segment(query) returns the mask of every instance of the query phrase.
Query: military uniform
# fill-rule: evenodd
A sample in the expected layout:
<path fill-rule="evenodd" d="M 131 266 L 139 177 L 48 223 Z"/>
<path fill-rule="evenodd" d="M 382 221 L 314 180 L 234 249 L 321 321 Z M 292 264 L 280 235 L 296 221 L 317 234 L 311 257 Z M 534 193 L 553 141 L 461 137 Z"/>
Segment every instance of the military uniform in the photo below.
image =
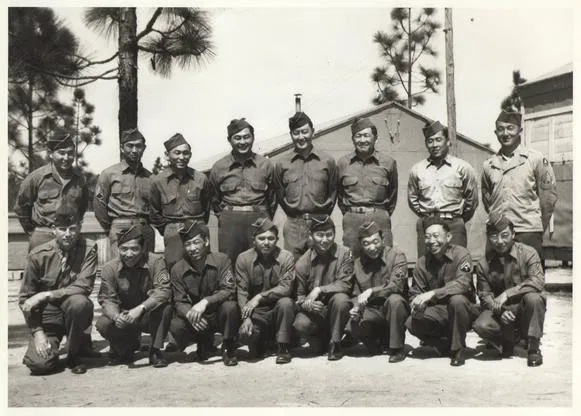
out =
<path fill-rule="evenodd" d="M 334 244 L 327 254 L 318 254 L 314 248 L 310 248 L 297 261 L 295 267 L 297 306 L 298 311 L 293 325 L 299 336 L 304 338 L 315 337 L 320 337 L 323 341 L 340 342 L 342 337 L 345 326 L 349 318 L 349 312 L 350 306 L 349 297 L 352 287 L 353 265 L 353 257 L 350 249 L 339 245 Z M 320 287 L 320 294 L 318 298 L 325 304 L 325 308 L 319 312 L 311 312 L 304 310 L 302 306 L 307 295 L 316 287 Z"/>
<path fill-rule="evenodd" d="M 47 337 L 51 346 L 51 350 L 48 358 L 41 357 L 36 350 L 33 339 L 29 344 L 23 360 L 33 373 L 48 373 L 56 369 L 59 357 L 58 353 L 60 343 L 64 335 L 68 336 L 68 357 L 77 357 L 85 346 L 87 338 L 85 331 L 90 330 L 93 316 L 93 302 L 88 298 L 93 289 L 96 274 L 97 256 L 97 247 L 93 241 L 80 238 L 76 245 L 68 252 L 61 250 L 56 240 L 49 241 L 31 250 L 19 293 L 19 304 L 21 305 L 32 296 L 43 291 L 52 291 L 52 300 L 38 308 L 25 315 L 26 323 L 33 335 L 37 330 L 43 330 Z"/>
<path fill-rule="evenodd" d="M 170 278 L 163 258 L 157 255 L 147 253 L 141 263 L 135 267 L 125 266 L 120 258 L 112 259 L 103 266 L 101 273 L 101 284 L 98 296 L 98 301 L 102 308 L 102 314 L 96 322 L 97 331 L 110 343 L 112 351 L 121 357 L 126 357 L 139 348 L 141 332 L 147 332 L 151 334 L 153 348 L 159 350 L 162 346 L 168 331 L 171 317 L 171 308 L 170 303 L 171 293 Z M 135 323 L 124 328 L 118 328 L 115 324 L 116 317 L 121 313 L 132 309 L 139 305 L 143 305 L 145 311 Z"/>

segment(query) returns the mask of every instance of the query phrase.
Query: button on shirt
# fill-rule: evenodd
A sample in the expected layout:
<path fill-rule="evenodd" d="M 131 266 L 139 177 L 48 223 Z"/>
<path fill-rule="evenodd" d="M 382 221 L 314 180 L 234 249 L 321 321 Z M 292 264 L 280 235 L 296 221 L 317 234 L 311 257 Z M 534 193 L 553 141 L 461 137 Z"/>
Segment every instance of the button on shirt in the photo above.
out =
<path fill-rule="evenodd" d="M 237 160 L 231 153 L 216 162 L 212 167 L 209 178 L 212 191 L 212 209 L 218 214 L 223 210 L 224 206 L 264 206 L 273 217 L 277 205 L 274 187 L 274 166 L 270 160 L 254 153 L 243 161 Z"/>
<path fill-rule="evenodd" d="M 456 245 L 449 245 L 441 260 L 429 253 L 418 259 L 414 271 L 412 285 L 410 289 L 410 301 L 418 295 L 433 290 L 435 293 L 435 299 L 441 300 L 453 295 L 463 294 L 472 299 L 474 295 L 474 289 L 472 277 L 472 262 L 470 254 L 466 248 Z"/>
<path fill-rule="evenodd" d="M 389 156 L 379 151 L 375 152 L 365 161 L 354 152 L 340 158 L 338 164 L 339 187 L 338 192 L 338 203 L 343 213 L 350 207 L 364 206 L 369 207 L 378 207 L 386 210 L 391 216 L 396 206 L 398 191 L 398 175 L 396 161 Z"/>
<path fill-rule="evenodd" d="M 151 177 L 151 186 L 149 199 L 150 205 L 150 222 L 163 233 L 164 227 L 171 222 L 182 222 L 188 219 L 199 219 L 207 223 L 209 217 L 210 197 L 210 187 L 206 175 L 191 168 L 187 168 L 182 178 L 172 168 L 167 168 L 155 176 Z"/>
<path fill-rule="evenodd" d="M 288 216 L 295 217 L 305 213 L 330 214 L 335 204 L 338 174 L 335 160 L 329 155 L 321 151 L 313 149 L 305 158 L 295 152 L 291 152 L 283 156 L 277 163 L 275 167 L 275 180 L 279 203 Z"/>
<path fill-rule="evenodd" d="M 21 305 L 29 298 L 38 293 L 45 291 L 52 291 L 55 300 L 77 294 L 89 296 L 93 289 L 97 264 L 97 247 L 94 241 L 80 238 L 76 245 L 67 253 L 63 252 L 58 245 L 56 239 L 36 247 L 30 252 L 19 294 L 19 304 Z M 27 324 L 32 331 L 42 328 L 42 310 L 34 309 L 26 319 Z M 67 259 L 63 265 L 63 257 Z"/>
<path fill-rule="evenodd" d="M 481 259 L 476 267 L 478 295 L 483 306 L 488 309 L 493 309 L 493 299 L 506 291 L 508 300 L 515 297 L 519 297 L 527 293 L 534 292 L 538 293 L 544 290 L 545 278 L 538 253 L 531 247 L 518 242 L 514 242 L 512 248 L 506 256 L 493 252 L 488 253 L 485 258 Z"/>
<path fill-rule="evenodd" d="M 35 170 L 25 178 L 20 187 L 14 210 L 25 232 L 30 233 L 38 226 L 48 227 L 53 226 L 56 210 L 62 203 L 66 202 L 78 209 L 82 216 L 86 212 L 89 196 L 84 177 L 81 173 L 73 169 L 70 179 L 62 179 L 51 163 Z"/>
<path fill-rule="evenodd" d="M 274 305 L 278 299 L 290 296 L 294 279 L 295 263 L 293 255 L 289 251 L 276 247 L 273 259 L 262 260 L 254 248 L 245 251 L 239 255 L 236 261 L 235 274 L 238 304 L 241 308 L 245 306 L 248 301 L 258 294 L 262 294 L 261 305 Z"/>
<path fill-rule="evenodd" d="M 131 309 L 141 304 L 149 311 L 157 308 L 170 300 L 171 294 L 170 278 L 163 258 L 153 254 L 147 254 L 140 265 L 132 267 L 125 266 L 119 258 L 111 260 L 103 266 L 101 273 L 101 284 L 98 296 L 98 301 L 103 310 L 103 314 L 114 321 L 121 311 Z"/>
<path fill-rule="evenodd" d="M 352 253 L 350 249 L 340 245 L 334 244 L 327 254 L 319 254 L 313 247 L 306 251 L 297 261 L 295 268 L 295 274 L 297 289 L 297 303 L 301 304 L 306 296 L 316 287 L 320 287 L 322 295 L 329 295 L 337 293 L 350 293 L 352 288 L 352 282 L 354 262 Z"/>
<path fill-rule="evenodd" d="M 529 150 L 519 146 L 510 159 L 499 153 L 486 160 L 483 165 L 482 188 L 482 198 L 484 206 L 487 212 L 499 210 L 503 212 L 513 223 L 517 232 L 542 232 L 547 226 L 551 217 L 557 198 L 556 183 L 552 167 L 539 151 Z"/>
<path fill-rule="evenodd" d="M 408 202 L 411 209 L 420 217 L 424 217 L 432 213 L 448 213 L 455 217 L 462 217 L 466 222 L 471 219 L 478 205 L 478 192 L 475 171 L 468 163 L 461 159 L 448 155 L 439 167 L 428 158 L 419 162 L 413 166 L 410 172 L 408 184 Z"/>
<path fill-rule="evenodd" d="M 408 293 L 407 270 L 407 261 L 404 253 L 396 248 L 390 248 L 386 247 L 383 251 L 382 255 L 376 259 L 372 259 L 368 257 L 363 253 L 355 262 L 354 275 L 355 277 L 353 293 L 355 297 L 368 289 L 372 289 L 372 293 L 369 299 L 369 304 L 383 304 L 391 294 L 399 294 L 407 298 Z"/>
<path fill-rule="evenodd" d="M 197 270 L 185 259 L 180 260 L 171 270 L 171 281 L 174 305 L 178 315 L 185 318 L 191 307 L 205 298 L 208 302 L 207 311 L 213 310 L 225 301 L 234 299 L 235 289 L 235 283 L 230 260 L 228 256 L 222 253 L 209 253 L 206 258 L 202 270 Z"/>
<path fill-rule="evenodd" d="M 94 206 L 95 216 L 103 228 L 107 231 L 110 229 L 112 220 L 116 218 L 130 218 L 137 217 L 148 218 L 150 209 L 149 203 L 150 185 L 150 179 L 151 173 L 140 164 L 135 173 L 124 160 L 104 170 L 99 176 L 96 187 L 94 201 Z"/>

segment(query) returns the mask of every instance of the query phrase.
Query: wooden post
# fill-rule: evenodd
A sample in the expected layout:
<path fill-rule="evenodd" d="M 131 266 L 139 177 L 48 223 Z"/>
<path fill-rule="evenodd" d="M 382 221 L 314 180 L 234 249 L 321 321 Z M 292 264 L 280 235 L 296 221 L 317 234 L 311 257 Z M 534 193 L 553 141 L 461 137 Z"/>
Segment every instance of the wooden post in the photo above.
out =
<path fill-rule="evenodd" d="M 456 135 L 456 109 L 454 83 L 454 68 L 453 45 L 453 33 L 452 10 L 451 8 L 445 8 L 445 26 L 444 30 L 445 34 L 446 73 L 446 87 L 447 109 L 447 123 L 452 155 L 456 156 L 458 153 Z"/>

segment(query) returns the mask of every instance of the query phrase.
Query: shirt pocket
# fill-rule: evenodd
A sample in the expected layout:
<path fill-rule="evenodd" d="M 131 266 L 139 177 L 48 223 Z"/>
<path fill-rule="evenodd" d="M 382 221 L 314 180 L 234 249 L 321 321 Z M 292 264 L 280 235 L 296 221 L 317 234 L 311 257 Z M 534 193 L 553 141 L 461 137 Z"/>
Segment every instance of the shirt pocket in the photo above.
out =
<path fill-rule="evenodd" d="M 193 185 L 188 188 L 186 195 L 186 197 L 190 202 L 194 201 L 198 201 L 200 200 L 201 192 L 201 188 L 198 186 Z"/>
<path fill-rule="evenodd" d="M 342 178 L 342 185 L 345 187 L 350 187 L 356 185 L 359 181 L 358 177 L 354 176 L 346 176 Z"/>
<path fill-rule="evenodd" d="M 235 192 L 239 187 L 240 183 L 240 180 L 235 178 L 228 178 L 221 183 L 219 187 L 222 194 L 231 194 Z"/>
<path fill-rule="evenodd" d="M 131 194 L 132 190 L 131 188 L 132 188 L 130 184 L 122 182 L 117 182 L 116 180 L 111 186 L 111 194 L 116 195 L 127 195 Z"/>
<path fill-rule="evenodd" d="M 300 175 L 296 173 L 287 173 L 283 177 L 283 182 L 285 190 L 285 195 L 286 199 L 290 202 L 294 202 L 300 198 L 301 186 L 300 188 L 299 181 Z"/>
<path fill-rule="evenodd" d="M 58 188 L 44 188 L 39 190 L 38 195 L 38 201 L 42 211 L 45 213 L 51 211 L 55 211 L 58 205 L 60 192 Z"/>

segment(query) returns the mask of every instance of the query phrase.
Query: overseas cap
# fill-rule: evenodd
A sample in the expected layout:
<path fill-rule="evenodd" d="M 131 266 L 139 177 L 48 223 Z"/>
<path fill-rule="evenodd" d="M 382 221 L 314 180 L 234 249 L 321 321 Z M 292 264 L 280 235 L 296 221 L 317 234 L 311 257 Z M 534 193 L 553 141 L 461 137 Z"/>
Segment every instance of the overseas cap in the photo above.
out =
<path fill-rule="evenodd" d="M 502 212 L 498 211 L 494 211 L 490 213 L 490 214 L 486 222 L 486 231 L 488 235 L 501 232 L 510 226 L 513 227 L 512 221 L 505 216 Z"/>
<path fill-rule="evenodd" d="M 297 112 L 290 118 L 289 119 L 289 127 L 290 131 L 292 131 L 308 123 L 311 127 L 312 129 L 313 125 L 312 121 L 306 113 L 302 112 Z"/>
<path fill-rule="evenodd" d="M 180 133 L 176 133 L 169 139 L 164 142 L 165 147 L 168 152 L 172 149 L 178 146 L 185 144 L 189 144 L 185 139 Z"/>
<path fill-rule="evenodd" d="M 423 129 L 423 133 L 425 138 L 428 138 L 439 132 L 444 130 L 446 128 L 438 121 L 434 121 L 434 122 L 426 124 Z"/>
<path fill-rule="evenodd" d="M 427 230 L 430 226 L 435 225 L 439 225 L 443 226 L 446 231 L 449 231 L 449 226 L 445 220 L 437 216 L 430 216 L 423 219 L 423 226 L 424 230 Z"/>
<path fill-rule="evenodd" d="M 319 231 L 323 231 L 331 229 L 335 229 L 335 225 L 333 221 L 329 215 L 314 215 L 312 219 L 310 228 L 311 232 Z"/>
<path fill-rule="evenodd" d="M 51 138 L 47 142 L 47 147 L 49 151 L 54 151 L 62 148 L 73 147 L 75 146 L 74 141 L 73 143 L 72 135 L 62 130 L 58 130 L 60 131 L 55 132 Z"/>
<path fill-rule="evenodd" d="M 351 131 L 353 136 L 354 135 L 358 132 L 367 128 L 373 128 L 376 126 L 367 118 L 358 118 L 356 119 L 355 119 L 351 126 Z"/>
<path fill-rule="evenodd" d="M 132 240 L 143 238 L 143 231 L 141 226 L 134 225 L 127 229 L 121 230 L 118 234 L 117 232 L 118 246 Z"/>
<path fill-rule="evenodd" d="M 497 118 L 496 122 L 501 122 L 513 124 L 521 127 L 522 117 L 521 113 L 517 112 L 510 112 L 503 110 L 502 110 Z"/>
<path fill-rule="evenodd" d="M 252 134 L 254 134 L 254 129 L 252 125 L 245 120 L 245 118 L 240 118 L 242 119 L 235 119 L 231 120 L 231 121 L 227 127 L 227 131 L 228 137 L 229 138 L 235 134 L 246 128 L 249 128 Z"/>
<path fill-rule="evenodd" d="M 130 141 L 141 140 L 145 142 L 145 138 L 137 128 L 132 128 L 134 129 L 130 129 L 123 131 L 121 138 L 121 144 L 123 144 Z"/>
<path fill-rule="evenodd" d="M 183 226 L 179 231 L 180 236 L 183 241 L 187 241 L 199 235 L 200 235 L 204 238 L 209 238 L 209 230 L 207 226 L 203 223 L 199 221 L 190 220 L 186 220 Z"/>
<path fill-rule="evenodd" d="M 256 220 L 252 225 L 253 229 L 254 227 L 253 236 L 255 236 L 271 230 L 274 231 L 277 236 L 278 236 L 278 228 L 269 218 L 265 217 Z"/>
<path fill-rule="evenodd" d="M 370 221 L 363 223 L 359 228 L 359 239 L 361 239 L 369 237 L 377 233 L 378 233 L 382 232 L 380 228 L 376 222 L 374 221 Z"/>

